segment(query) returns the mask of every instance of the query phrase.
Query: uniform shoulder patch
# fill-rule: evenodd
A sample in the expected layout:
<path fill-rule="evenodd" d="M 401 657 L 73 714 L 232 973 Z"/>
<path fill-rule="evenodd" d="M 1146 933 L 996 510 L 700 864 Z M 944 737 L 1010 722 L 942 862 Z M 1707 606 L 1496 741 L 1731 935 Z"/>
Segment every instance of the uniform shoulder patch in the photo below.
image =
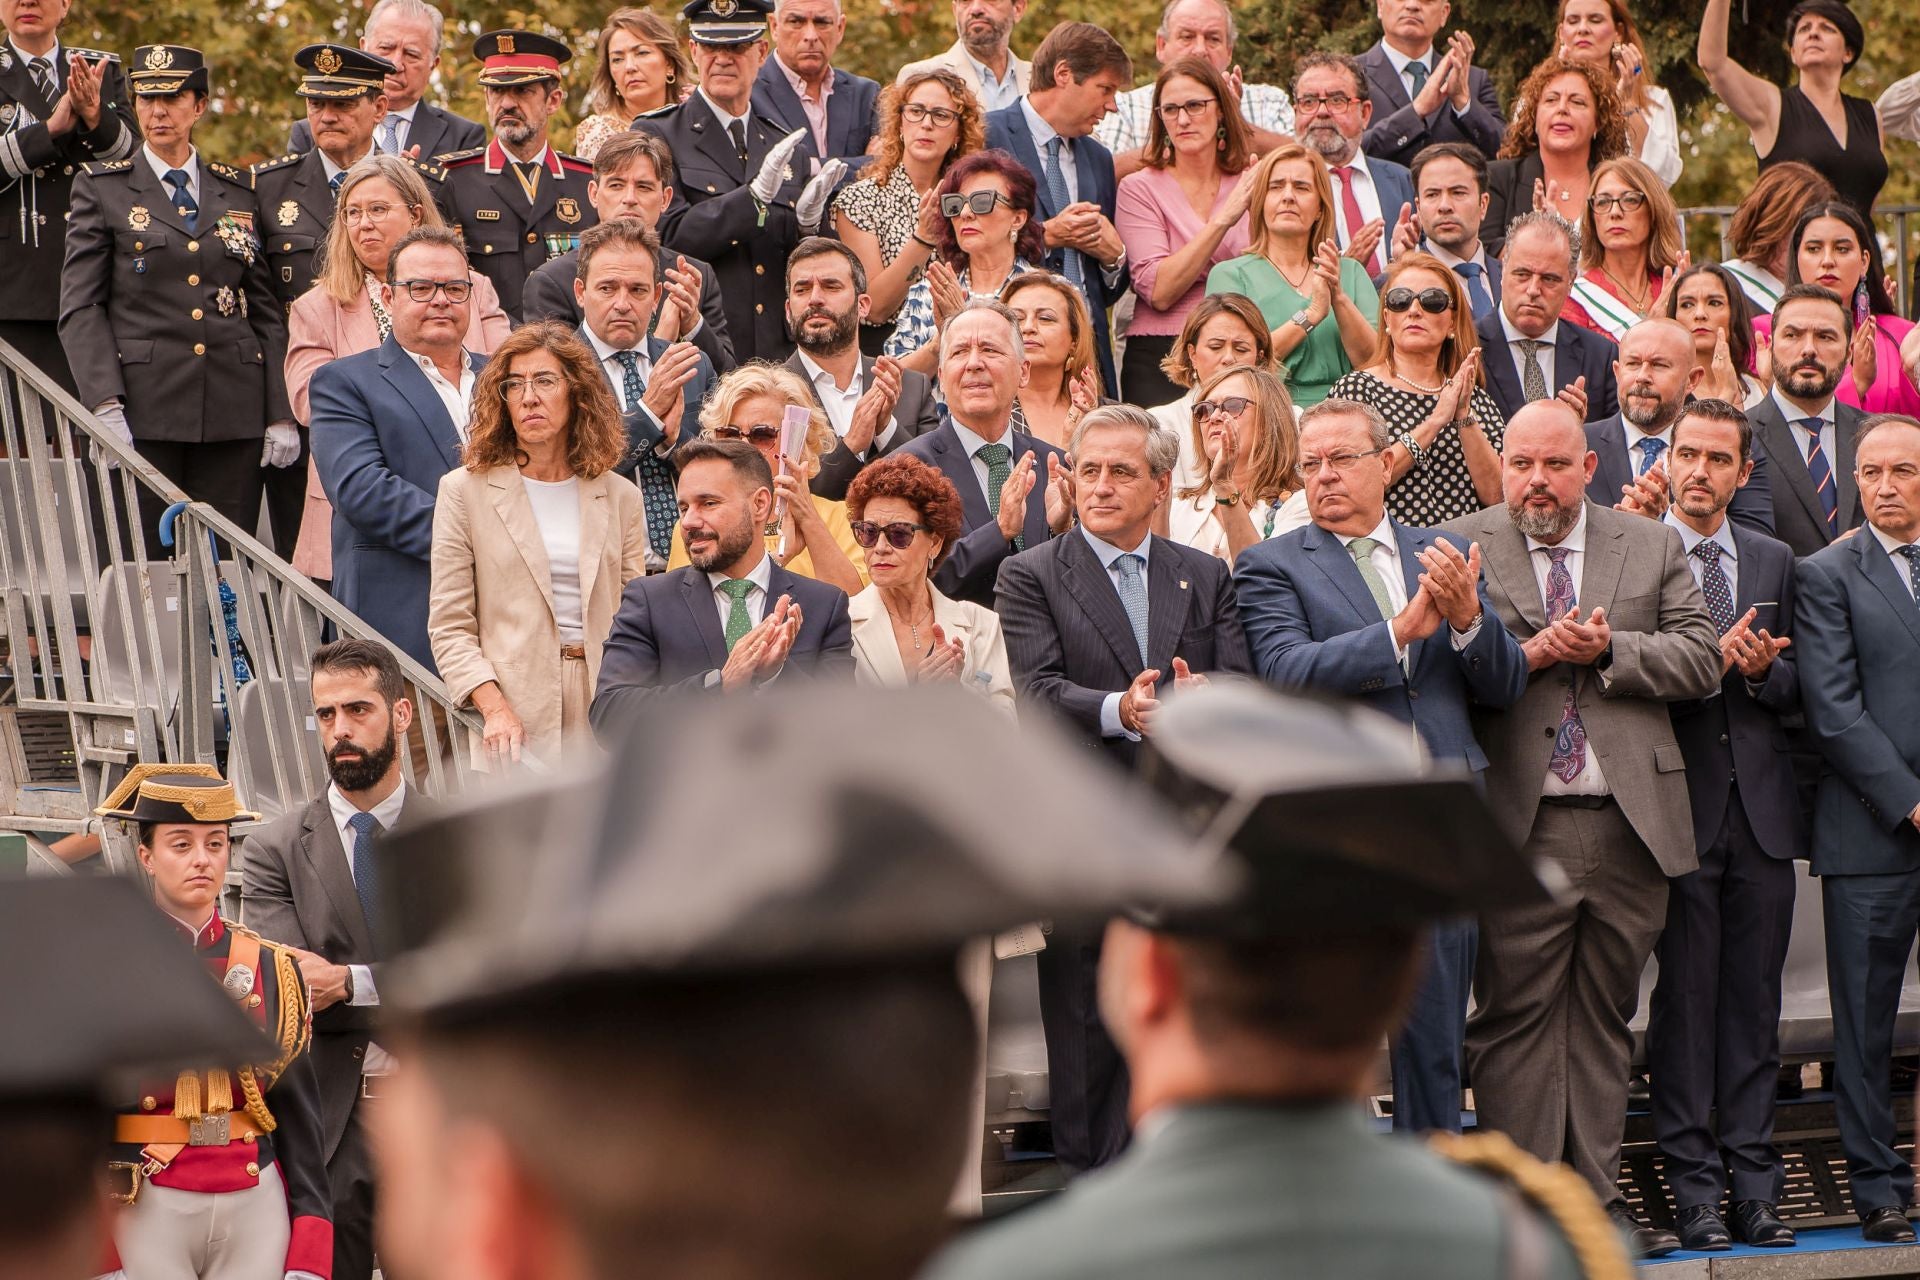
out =
<path fill-rule="evenodd" d="M 484 146 L 446 153 L 436 156 L 437 163 L 445 169 L 474 162 L 482 158 L 487 150 Z"/>
<path fill-rule="evenodd" d="M 304 156 L 300 153 L 290 153 L 251 165 L 251 174 L 257 175 L 262 173 L 290 167 L 298 163 Z"/>
<path fill-rule="evenodd" d="M 253 179 L 251 173 L 238 167 L 216 162 L 207 162 L 206 167 L 209 171 L 229 182 L 249 190 L 253 189 Z"/>
<path fill-rule="evenodd" d="M 87 174 L 96 175 L 124 172 L 130 170 L 134 164 L 131 158 L 113 161 L 88 162 L 82 166 Z"/>
<path fill-rule="evenodd" d="M 414 159 L 410 159 L 408 163 L 423 177 L 432 182 L 439 182 L 444 181 L 446 174 L 446 167 L 436 162 Z"/>

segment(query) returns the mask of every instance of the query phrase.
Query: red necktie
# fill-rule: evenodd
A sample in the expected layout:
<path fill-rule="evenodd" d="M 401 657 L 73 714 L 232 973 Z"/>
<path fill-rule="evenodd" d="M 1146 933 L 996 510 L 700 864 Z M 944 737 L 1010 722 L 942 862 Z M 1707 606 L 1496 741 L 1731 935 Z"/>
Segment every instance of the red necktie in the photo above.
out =
<path fill-rule="evenodd" d="M 1365 220 L 1353 187 L 1353 168 L 1350 164 L 1331 167 L 1331 174 L 1338 180 L 1343 217 L 1349 244 L 1364 225 Z M 1382 272 L 1377 248 L 1367 261 L 1366 268 L 1369 277 L 1378 276 Z"/>

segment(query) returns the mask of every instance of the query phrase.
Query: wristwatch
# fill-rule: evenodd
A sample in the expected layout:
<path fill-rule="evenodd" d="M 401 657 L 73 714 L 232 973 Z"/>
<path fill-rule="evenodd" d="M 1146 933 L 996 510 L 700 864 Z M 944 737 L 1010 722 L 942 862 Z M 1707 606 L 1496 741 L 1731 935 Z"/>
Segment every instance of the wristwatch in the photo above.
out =
<path fill-rule="evenodd" d="M 1236 491 L 1231 496 L 1223 497 L 1217 494 L 1213 497 L 1214 505 L 1225 507 L 1233 507 L 1239 504 L 1241 500 L 1241 494 Z"/>
<path fill-rule="evenodd" d="M 351 1005 L 354 999 L 355 989 L 353 970 L 352 966 L 343 966 L 345 970 L 344 993 L 344 1003 Z"/>
<path fill-rule="evenodd" d="M 1291 323 L 1301 328 L 1303 332 L 1310 333 L 1317 323 L 1310 319 L 1309 311 L 1303 308 L 1295 313 L 1290 319 Z"/>

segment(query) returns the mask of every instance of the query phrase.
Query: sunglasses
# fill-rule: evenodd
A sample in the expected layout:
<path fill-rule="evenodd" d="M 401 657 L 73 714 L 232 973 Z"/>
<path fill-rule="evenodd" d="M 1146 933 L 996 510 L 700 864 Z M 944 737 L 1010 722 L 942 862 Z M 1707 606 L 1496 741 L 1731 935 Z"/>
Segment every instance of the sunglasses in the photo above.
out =
<path fill-rule="evenodd" d="M 912 544 L 915 534 L 919 532 L 933 532 L 928 525 L 899 522 L 882 525 L 863 520 L 850 522 L 850 529 L 857 544 L 864 549 L 873 549 L 883 535 L 893 549 L 904 550 Z"/>
<path fill-rule="evenodd" d="M 1004 204 L 1011 208 L 1014 204 L 1006 194 L 986 188 L 967 195 L 956 193 L 942 195 L 940 203 L 941 212 L 948 220 L 957 219 L 967 212 L 983 217 L 989 215 L 997 204 Z"/>
<path fill-rule="evenodd" d="M 756 445 L 767 444 L 778 440 L 781 428 L 773 424 L 757 423 L 744 428 L 730 424 L 721 425 L 714 428 L 712 433 L 715 438 L 721 440 L 737 441 L 745 439 Z"/>
<path fill-rule="evenodd" d="M 1250 398 L 1238 396 L 1229 396 L 1216 400 L 1197 401 L 1192 408 L 1193 419 L 1197 422 L 1203 422 L 1218 412 L 1238 419 L 1254 403 Z"/>
<path fill-rule="evenodd" d="M 1409 288 L 1397 287 L 1387 291 L 1381 302 L 1390 312 L 1401 313 L 1409 311 L 1417 301 L 1421 309 L 1428 314 L 1438 315 L 1452 308 L 1451 296 L 1443 289 L 1438 287 L 1429 288 L 1416 294 Z"/>

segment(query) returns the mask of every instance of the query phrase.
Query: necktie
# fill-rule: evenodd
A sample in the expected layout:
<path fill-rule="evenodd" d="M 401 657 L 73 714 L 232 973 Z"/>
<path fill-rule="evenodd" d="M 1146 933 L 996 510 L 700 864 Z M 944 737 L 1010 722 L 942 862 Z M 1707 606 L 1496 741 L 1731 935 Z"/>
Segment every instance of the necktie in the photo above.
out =
<path fill-rule="evenodd" d="M 1342 220 L 1346 231 L 1348 244 L 1358 234 L 1365 221 L 1353 186 L 1354 170 L 1351 165 L 1332 166 L 1330 171 L 1339 183 Z M 1382 272 L 1377 248 L 1369 258 L 1365 268 L 1369 276 L 1377 276 Z"/>
<path fill-rule="evenodd" d="M 1795 421 L 1809 436 L 1806 465 L 1821 505 L 1830 539 L 1838 534 L 1837 511 L 1837 493 L 1831 468 L 1822 446 L 1820 436 L 1824 423 L 1821 418 L 1803 418 Z"/>
<path fill-rule="evenodd" d="M 388 113 L 380 125 L 379 147 L 384 154 L 399 154 L 398 131 L 403 119 L 396 113 Z"/>
<path fill-rule="evenodd" d="M 1569 784 L 1583 771 L 1586 761 L 1586 737 L 1576 704 L 1577 679 L 1568 685 L 1560 721 L 1550 758 L 1550 774 Z M 1552 562 L 1548 577 L 1545 603 L 1549 622 L 1567 615 L 1574 608 L 1576 597 L 1567 560 L 1570 550 L 1562 548 L 1550 548 L 1546 550 Z"/>
<path fill-rule="evenodd" d="M 647 523 L 649 544 L 656 554 L 663 558 L 670 556 L 673 529 L 678 517 L 676 486 L 669 465 L 648 446 L 639 450 L 637 462 Z M 614 353 L 624 370 L 623 393 L 629 413 L 639 412 L 644 389 L 639 373 L 637 354 L 631 350 Z"/>
<path fill-rule="evenodd" d="M 333 175 L 329 180 L 329 185 L 331 193 L 337 198 L 340 188 L 344 181 L 347 172 L 343 170 Z"/>
<path fill-rule="evenodd" d="M 1429 68 L 1424 60 L 1416 60 L 1408 63 L 1406 71 L 1411 81 L 1410 97 L 1417 97 L 1422 90 L 1431 73 Z"/>
<path fill-rule="evenodd" d="M 1524 355 L 1519 367 L 1523 380 L 1524 400 L 1529 403 L 1548 398 L 1548 393 L 1544 372 L 1538 358 L 1538 352 L 1546 344 L 1537 340 L 1524 338 L 1517 341 Z"/>
<path fill-rule="evenodd" d="M 1358 537 L 1349 542 L 1347 548 L 1383 619 L 1391 619 L 1395 612 L 1386 584 L 1371 558 L 1372 554 L 1381 544 L 1371 537 Z"/>
<path fill-rule="evenodd" d="M 1909 588 L 1916 598 L 1916 603 L 1920 605 L 1920 544 L 1910 544 L 1895 548 L 1896 553 L 1907 559 L 1907 572 L 1909 580 Z"/>
<path fill-rule="evenodd" d="M 32 79 L 47 103 L 54 104 L 59 96 L 57 84 L 51 62 L 44 57 L 33 57 L 28 62 L 28 69 Z"/>
<path fill-rule="evenodd" d="M 1658 437 L 1649 436 L 1636 443 L 1641 455 L 1636 474 L 1642 476 L 1646 475 L 1657 462 L 1667 447 L 1665 441 Z"/>
<path fill-rule="evenodd" d="M 1002 489 L 1011 473 L 1011 450 L 1006 444 L 990 443 L 981 446 L 973 455 L 988 465 L 987 498 L 991 516 L 997 520 L 1000 508 Z M 1016 550 L 1024 550 L 1024 535 L 1014 537 L 1013 544 Z"/>
<path fill-rule="evenodd" d="M 1046 142 L 1045 178 L 1050 202 L 1057 213 L 1072 203 L 1071 197 L 1061 161 L 1062 139 L 1057 135 Z M 1077 287 L 1084 284 L 1084 269 L 1079 251 L 1068 247 L 1063 252 L 1063 275 Z"/>
<path fill-rule="evenodd" d="M 369 932 L 377 934 L 379 923 L 378 900 L 378 871 L 374 861 L 374 837 L 380 830 L 379 824 L 371 813 L 359 812 L 350 816 L 349 825 L 354 833 L 352 864 L 356 890 Z"/>
<path fill-rule="evenodd" d="M 1141 656 L 1141 670 L 1148 667 L 1148 594 L 1143 574 L 1145 559 L 1137 553 L 1122 554 L 1115 562 L 1114 567 L 1119 576 L 1118 594 L 1129 619 Z"/>
<path fill-rule="evenodd" d="M 1719 633 L 1724 634 L 1733 626 L 1735 617 L 1734 602 L 1730 585 L 1720 563 L 1723 551 L 1720 545 L 1712 539 L 1702 539 L 1692 550 L 1691 554 L 1700 562 L 1700 584 L 1711 616 Z"/>
<path fill-rule="evenodd" d="M 1485 270 L 1481 264 L 1468 262 L 1457 264 L 1452 269 L 1464 281 L 1474 319 L 1479 320 L 1491 313 L 1494 304 L 1484 280 Z"/>
<path fill-rule="evenodd" d="M 185 221 L 189 233 L 197 231 L 198 206 L 189 189 L 189 178 L 185 171 L 177 168 L 168 170 L 163 179 L 175 190 L 174 201 L 176 208 Z"/>
<path fill-rule="evenodd" d="M 720 584 L 720 589 L 731 601 L 724 627 L 725 643 L 730 654 L 736 645 L 753 627 L 747 606 L 747 597 L 755 585 L 748 579 L 730 579 Z"/>
<path fill-rule="evenodd" d="M 747 167 L 749 155 L 743 121 L 735 120 L 728 124 L 728 133 L 733 145 L 743 170 Z"/>

